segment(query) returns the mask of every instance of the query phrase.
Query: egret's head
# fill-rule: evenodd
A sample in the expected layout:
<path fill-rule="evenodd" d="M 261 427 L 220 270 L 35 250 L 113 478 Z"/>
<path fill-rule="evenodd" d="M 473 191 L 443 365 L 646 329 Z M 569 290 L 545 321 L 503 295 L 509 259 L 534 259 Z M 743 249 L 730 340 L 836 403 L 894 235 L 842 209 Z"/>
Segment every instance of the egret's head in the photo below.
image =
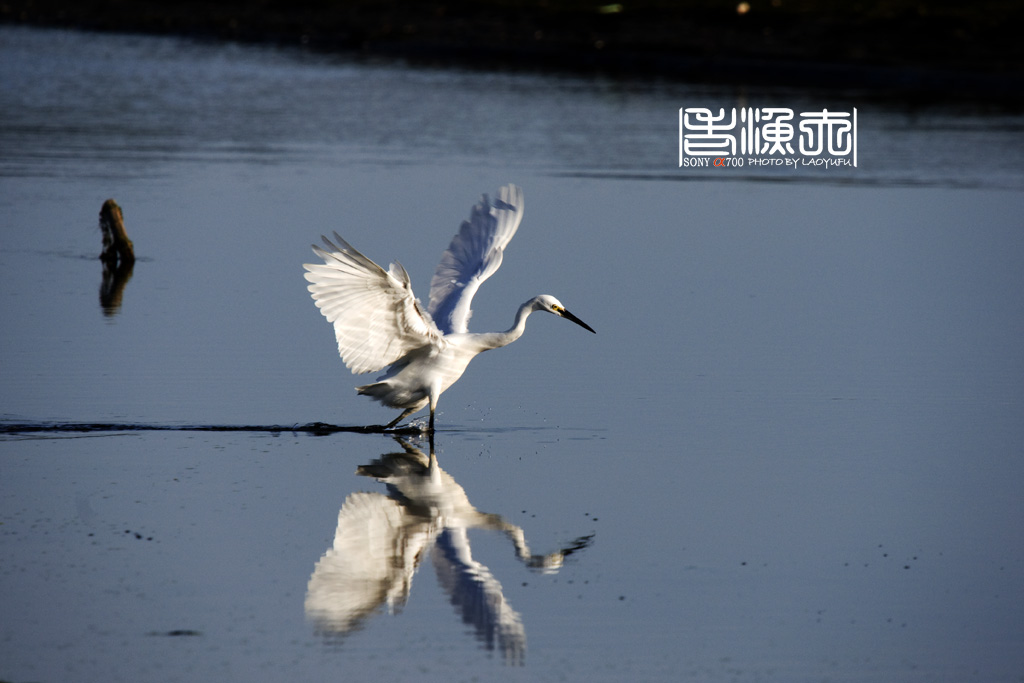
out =
<path fill-rule="evenodd" d="M 573 322 L 593 333 L 597 333 L 592 328 L 567 310 L 558 299 L 549 295 L 540 295 L 534 299 L 533 309 L 539 311 L 546 311 Z"/>

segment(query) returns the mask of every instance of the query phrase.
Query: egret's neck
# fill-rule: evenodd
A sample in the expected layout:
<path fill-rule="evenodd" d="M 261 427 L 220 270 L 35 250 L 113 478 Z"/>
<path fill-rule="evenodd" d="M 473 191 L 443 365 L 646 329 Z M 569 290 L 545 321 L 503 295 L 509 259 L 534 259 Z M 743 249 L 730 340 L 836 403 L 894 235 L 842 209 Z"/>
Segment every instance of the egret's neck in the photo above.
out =
<path fill-rule="evenodd" d="M 535 300 L 531 299 L 520 306 L 516 313 L 513 325 L 510 329 L 504 332 L 487 333 L 479 335 L 479 340 L 484 350 L 499 348 L 509 344 L 518 339 L 524 332 L 527 318 L 534 310 L 534 304 Z"/>

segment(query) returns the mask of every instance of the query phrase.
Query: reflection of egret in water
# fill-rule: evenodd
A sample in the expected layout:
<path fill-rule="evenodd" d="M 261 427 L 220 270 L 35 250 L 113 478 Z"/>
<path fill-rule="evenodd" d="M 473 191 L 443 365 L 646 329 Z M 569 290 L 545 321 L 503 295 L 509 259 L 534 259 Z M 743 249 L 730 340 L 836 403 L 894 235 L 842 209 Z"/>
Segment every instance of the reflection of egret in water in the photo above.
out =
<path fill-rule="evenodd" d="M 532 555 L 522 529 L 497 515 L 476 511 L 462 487 L 439 466 L 433 451 L 430 456 L 400 440 L 405 452 L 388 454 L 357 470 L 358 474 L 373 477 L 387 484 L 388 494 L 361 492 L 349 494 L 340 510 L 333 546 L 319 559 L 308 585 L 305 610 L 319 633 L 329 638 L 341 638 L 361 628 L 366 619 L 385 606 L 390 613 L 399 613 L 409 597 L 412 579 L 425 552 L 429 550 L 441 585 L 464 622 L 473 627 L 477 637 L 488 650 L 499 649 L 507 663 L 522 664 L 527 644 L 521 617 L 506 601 L 500 584 L 487 567 L 472 558 L 467 530 L 476 528 L 503 532 L 512 542 L 517 557 L 532 569 L 548 573 L 558 572 L 566 556 L 589 545 L 591 536 L 579 538 L 565 549 L 546 555 Z"/>

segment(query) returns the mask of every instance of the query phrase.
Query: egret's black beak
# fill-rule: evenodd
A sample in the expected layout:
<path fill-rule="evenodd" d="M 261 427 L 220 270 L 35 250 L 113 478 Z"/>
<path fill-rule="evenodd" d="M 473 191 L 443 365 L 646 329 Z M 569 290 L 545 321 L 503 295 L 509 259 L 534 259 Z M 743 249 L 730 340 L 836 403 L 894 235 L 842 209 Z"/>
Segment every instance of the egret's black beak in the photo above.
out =
<path fill-rule="evenodd" d="M 577 324 L 587 330 L 591 332 L 596 334 L 595 330 L 571 313 L 567 310 L 563 309 L 560 312 L 560 316 Z"/>

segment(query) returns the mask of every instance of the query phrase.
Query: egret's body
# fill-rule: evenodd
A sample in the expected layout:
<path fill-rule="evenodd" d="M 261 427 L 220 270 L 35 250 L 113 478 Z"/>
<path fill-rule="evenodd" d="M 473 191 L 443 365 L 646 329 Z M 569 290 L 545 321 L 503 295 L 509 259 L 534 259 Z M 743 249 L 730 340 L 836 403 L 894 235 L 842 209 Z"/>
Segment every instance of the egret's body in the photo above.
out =
<path fill-rule="evenodd" d="M 430 408 L 429 428 L 434 429 L 434 416 L 439 396 L 459 379 L 472 359 L 484 351 L 505 346 L 522 336 L 527 318 L 533 311 L 546 311 L 573 321 L 591 332 L 595 331 L 566 310 L 556 298 L 543 294 L 522 304 L 516 314 L 513 326 L 505 332 L 471 333 L 467 331 L 472 299 L 480 284 L 496 271 L 501 264 L 503 252 L 521 222 L 523 207 L 522 192 L 512 184 L 500 189 L 499 199 L 492 204 L 485 194 L 444 253 L 431 282 L 429 306 L 425 312 L 412 293 L 409 275 L 399 263 L 393 262 L 387 271 L 368 259 L 335 233 L 336 244 L 323 237 L 330 252 L 314 245 L 313 249 L 326 263 L 305 265 L 308 288 L 324 316 L 334 325 L 340 355 L 352 372 L 361 373 L 389 368 L 375 383 L 357 387 L 358 392 L 404 412 L 387 425 L 388 429 L 425 406 Z"/>

